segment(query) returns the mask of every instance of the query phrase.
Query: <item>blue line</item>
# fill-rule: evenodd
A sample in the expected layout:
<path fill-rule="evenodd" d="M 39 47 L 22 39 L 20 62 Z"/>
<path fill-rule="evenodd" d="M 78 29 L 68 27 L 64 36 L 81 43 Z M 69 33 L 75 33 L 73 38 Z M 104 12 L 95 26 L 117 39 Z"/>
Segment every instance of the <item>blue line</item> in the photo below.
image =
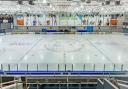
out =
<path fill-rule="evenodd" d="M 114 64 L 109 57 L 108 57 L 99 49 L 93 44 L 90 40 L 86 39 L 91 45 L 101 53 L 104 57 L 114 65 Z"/>
<path fill-rule="evenodd" d="M 39 39 L 28 51 L 16 62 L 22 61 L 26 55 L 30 53 L 33 48 L 44 38 L 42 36 L 41 39 Z"/>

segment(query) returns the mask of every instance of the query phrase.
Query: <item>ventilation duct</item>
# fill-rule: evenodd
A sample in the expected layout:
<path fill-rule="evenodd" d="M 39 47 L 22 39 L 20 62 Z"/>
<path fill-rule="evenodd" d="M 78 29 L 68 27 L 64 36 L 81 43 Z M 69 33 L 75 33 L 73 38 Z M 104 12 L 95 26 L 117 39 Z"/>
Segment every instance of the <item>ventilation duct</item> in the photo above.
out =
<path fill-rule="evenodd" d="M 116 0 L 115 3 L 115 5 L 120 5 L 120 0 Z"/>
<path fill-rule="evenodd" d="M 106 4 L 103 2 L 102 5 L 103 6 Z"/>
<path fill-rule="evenodd" d="M 29 0 L 29 4 L 32 5 L 34 5 L 34 0 Z"/>
<path fill-rule="evenodd" d="M 85 0 L 81 0 L 81 2 L 85 2 Z"/>
<path fill-rule="evenodd" d="M 18 0 L 18 4 L 22 5 L 23 3 L 23 1 L 22 0 Z"/>
<path fill-rule="evenodd" d="M 50 6 L 52 4 L 48 3 L 47 2 L 47 6 Z"/>
<path fill-rule="evenodd" d="M 110 0 L 106 0 L 105 3 L 105 5 L 110 5 Z"/>
<path fill-rule="evenodd" d="M 86 0 L 86 3 L 91 3 L 91 0 Z"/>

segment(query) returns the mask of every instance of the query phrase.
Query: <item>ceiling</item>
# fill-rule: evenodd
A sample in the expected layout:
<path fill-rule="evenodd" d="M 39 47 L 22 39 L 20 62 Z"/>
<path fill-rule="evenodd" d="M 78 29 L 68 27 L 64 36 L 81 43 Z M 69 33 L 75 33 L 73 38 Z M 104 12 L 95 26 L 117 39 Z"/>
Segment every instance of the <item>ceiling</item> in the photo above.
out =
<path fill-rule="evenodd" d="M 123 13 L 128 12 L 128 0 L 110 0 L 110 1 L 110 5 L 105 5 L 105 1 L 109 1 L 109 0 L 92 0 L 90 1 L 92 2 L 88 3 L 90 0 L 34 0 L 32 1 L 36 4 L 35 5 L 31 5 L 27 2 L 30 0 L 24 0 L 22 5 L 19 5 L 17 0 L 0 0 L 0 12 L 3 13 L 25 13 L 23 12 L 31 13 L 35 13 L 40 14 L 48 12 L 48 13 L 51 12 L 49 13 L 61 12 L 78 13 L 93 13 L 97 12 L 103 14 L 119 13 Z M 120 1 L 121 4 L 119 5 L 115 5 L 115 1 Z"/>

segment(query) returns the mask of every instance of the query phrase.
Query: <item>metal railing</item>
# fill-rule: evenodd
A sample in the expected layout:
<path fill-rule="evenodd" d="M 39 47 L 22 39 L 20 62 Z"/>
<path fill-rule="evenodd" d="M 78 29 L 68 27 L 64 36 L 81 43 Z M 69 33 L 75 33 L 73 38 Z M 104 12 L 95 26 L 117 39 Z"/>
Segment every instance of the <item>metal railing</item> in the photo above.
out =
<path fill-rule="evenodd" d="M 18 89 L 18 81 L 17 80 L 13 80 L 13 81 L 4 82 L 2 83 L 1 81 L 0 86 L 1 89 L 5 87 L 8 87 L 8 89 L 10 85 L 11 87 L 9 88 L 13 87 L 17 87 L 15 88 Z M 2 77 L 1 76 L 1 78 L 2 78 Z"/>

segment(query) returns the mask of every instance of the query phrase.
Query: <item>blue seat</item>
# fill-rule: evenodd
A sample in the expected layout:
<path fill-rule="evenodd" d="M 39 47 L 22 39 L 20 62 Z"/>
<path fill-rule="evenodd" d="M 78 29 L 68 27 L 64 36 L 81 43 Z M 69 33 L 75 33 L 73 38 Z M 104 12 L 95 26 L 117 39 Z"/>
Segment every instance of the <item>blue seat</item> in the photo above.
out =
<path fill-rule="evenodd" d="M 0 75 L 3 75 L 4 73 L 1 69 L 0 71 Z"/>
<path fill-rule="evenodd" d="M 43 32 L 47 32 L 47 29 L 42 28 L 44 29 L 40 30 Z"/>
<path fill-rule="evenodd" d="M 0 29 L 0 33 L 5 33 L 5 29 Z"/>
<path fill-rule="evenodd" d="M 93 32 L 93 26 L 87 26 L 86 30 L 88 31 L 86 32 Z"/>
<path fill-rule="evenodd" d="M 77 32 L 86 32 L 88 31 L 84 29 L 82 30 L 77 30 Z"/>
<path fill-rule="evenodd" d="M 88 27 L 84 27 L 86 28 L 84 29 L 77 30 L 77 32 L 93 32 L 93 28 L 95 27 L 92 26 L 86 26 Z"/>
<path fill-rule="evenodd" d="M 58 31 L 54 29 L 49 29 L 51 30 L 43 28 L 41 31 L 44 32 L 58 32 Z"/>
<path fill-rule="evenodd" d="M 52 30 L 47 30 L 47 32 L 59 32 L 57 30 L 51 29 Z"/>

